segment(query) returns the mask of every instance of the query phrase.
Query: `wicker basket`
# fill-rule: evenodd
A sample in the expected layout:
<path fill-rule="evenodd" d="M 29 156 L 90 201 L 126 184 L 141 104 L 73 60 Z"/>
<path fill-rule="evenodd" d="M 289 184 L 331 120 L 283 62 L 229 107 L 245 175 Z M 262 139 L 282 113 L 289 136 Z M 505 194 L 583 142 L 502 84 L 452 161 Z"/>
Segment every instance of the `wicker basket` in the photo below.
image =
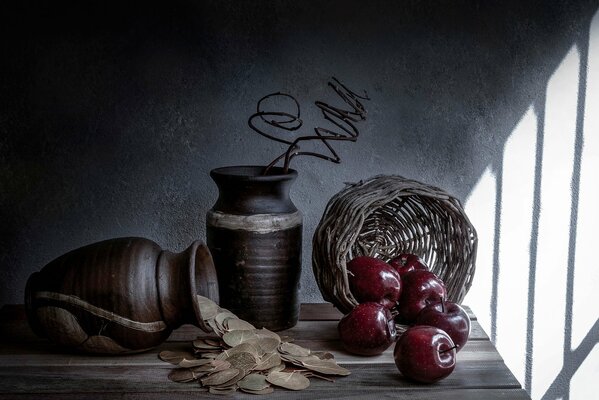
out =
<path fill-rule="evenodd" d="M 460 303 L 470 288 L 475 269 L 477 236 L 459 201 L 441 189 L 399 176 L 384 175 L 350 185 L 331 198 L 313 237 L 313 271 L 321 292 L 325 300 L 331 302 L 345 314 L 358 304 L 349 289 L 346 263 L 358 255 L 367 255 L 388 260 L 402 253 L 412 253 L 421 256 L 446 285 L 449 300 Z"/>

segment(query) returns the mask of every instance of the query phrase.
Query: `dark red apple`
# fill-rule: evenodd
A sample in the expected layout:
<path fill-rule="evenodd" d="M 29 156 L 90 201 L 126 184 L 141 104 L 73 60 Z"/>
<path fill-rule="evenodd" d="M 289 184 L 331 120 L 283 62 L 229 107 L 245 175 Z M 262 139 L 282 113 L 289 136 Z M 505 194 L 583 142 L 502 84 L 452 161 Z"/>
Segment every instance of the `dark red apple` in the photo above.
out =
<path fill-rule="evenodd" d="M 403 253 L 398 256 L 390 260 L 389 263 L 400 275 L 402 277 L 407 273 L 416 270 L 429 270 L 429 268 L 424 260 L 420 257 L 414 254 Z"/>
<path fill-rule="evenodd" d="M 365 256 L 360 256 L 353 259 L 347 264 L 348 278 L 351 293 L 359 303 L 372 302 L 377 302 L 390 309 L 394 307 L 399 299 L 401 294 L 401 279 L 398 273 L 388 264 L 382 260 L 373 257 Z"/>
<path fill-rule="evenodd" d="M 460 351 L 466 343 L 470 334 L 471 322 L 469 317 L 464 309 L 459 305 L 450 301 L 441 301 L 441 302 L 430 304 L 420 311 L 415 322 L 418 325 L 427 325 L 436 327 L 444 331 L 449 335 L 456 346 L 456 351 Z"/>
<path fill-rule="evenodd" d="M 338 325 L 338 330 L 340 339 L 346 350 L 354 354 L 371 356 L 379 354 L 385 351 L 396 339 L 396 327 L 390 310 L 378 303 L 372 302 L 368 302 L 359 305 L 341 319 Z"/>
<path fill-rule="evenodd" d="M 394 349 L 394 358 L 396 366 L 405 377 L 421 383 L 432 383 L 440 380 L 446 377 L 452 373 L 455 367 L 456 355 L 455 345 L 447 333 L 435 327 L 421 325 L 417 325 L 407 329 L 400 337 Z"/>
<path fill-rule="evenodd" d="M 439 302 L 446 297 L 446 289 L 444 283 L 433 273 L 429 271 L 419 270 L 414 270 L 404 275 L 402 279 L 402 291 L 398 306 L 399 317 L 401 321 L 408 324 L 414 322 L 419 312 L 429 304 Z"/>

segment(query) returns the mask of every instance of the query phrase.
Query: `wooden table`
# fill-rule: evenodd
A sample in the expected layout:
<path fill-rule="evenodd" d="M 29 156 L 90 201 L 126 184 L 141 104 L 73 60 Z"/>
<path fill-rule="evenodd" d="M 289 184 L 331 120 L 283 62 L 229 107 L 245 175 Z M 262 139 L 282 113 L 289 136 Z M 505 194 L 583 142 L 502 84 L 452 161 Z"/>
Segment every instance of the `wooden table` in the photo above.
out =
<path fill-rule="evenodd" d="M 171 383 L 166 377 L 173 367 L 157 358 L 158 351 L 190 349 L 190 343 L 201 331 L 193 326 L 184 326 L 177 330 L 158 348 L 142 354 L 115 357 L 66 354 L 47 341 L 37 338 L 29 329 L 22 306 L 4 306 L 0 311 L 0 399 L 109 399 L 179 399 L 220 398 L 202 391 L 198 384 Z M 335 383 L 311 378 L 311 386 L 306 390 L 294 392 L 278 388 L 265 399 L 340 399 L 385 398 L 464 400 L 470 399 L 483 400 L 503 399 L 516 400 L 530 398 L 506 366 L 495 348 L 472 314 L 473 326 L 471 337 L 464 349 L 459 353 L 456 369 L 449 377 L 433 385 L 424 385 L 408 382 L 401 377 L 393 361 L 393 347 L 378 357 L 357 357 L 344 351 L 338 339 L 336 327 L 341 314 L 329 304 L 303 304 L 299 325 L 284 333 L 295 338 L 295 343 L 314 350 L 327 350 L 333 353 L 339 364 L 351 370 L 351 375 L 336 379 Z M 239 393 L 228 398 L 257 399 L 255 395 Z"/>

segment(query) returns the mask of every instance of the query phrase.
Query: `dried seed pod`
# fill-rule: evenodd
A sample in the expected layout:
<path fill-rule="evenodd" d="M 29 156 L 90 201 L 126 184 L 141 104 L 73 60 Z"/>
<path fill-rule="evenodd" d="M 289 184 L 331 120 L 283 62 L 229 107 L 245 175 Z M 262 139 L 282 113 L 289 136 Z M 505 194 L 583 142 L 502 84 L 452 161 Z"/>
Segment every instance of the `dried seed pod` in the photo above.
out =
<path fill-rule="evenodd" d="M 271 386 L 266 380 L 266 376 L 261 374 L 253 373 L 246 376 L 241 380 L 238 383 L 239 388 L 243 390 L 243 389 L 253 391 L 261 391 Z"/>
<path fill-rule="evenodd" d="M 274 392 L 274 389 L 271 387 L 264 388 L 266 389 L 256 391 L 242 388 L 239 388 L 244 392 L 250 394 L 261 395 L 270 394 Z"/>
<path fill-rule="evenodd" d="M 247 341 L 253 339 L 258 339 L 258 336 L 254 332 L 245 330 L 236 330 L 238 331 L 233 331 L 225 333 L 222 337 L 223 341 L 230 347 L 234 347 Z"/>
<path fill-rule="evenodd" d="M 183 359 L 193 359 L 194 357 L 193 353 L 188 352 L 174 351 L 170 351 L 166 350 L 159 353 L 158 356 L 161 360 L 175 365 L 179 364 Z"/>
<path fill-rule="evenodd" d="M 184 383 L 191 382 L 199 378 L 196 376 L 192 370 L 183 368 L 178 368 L 173 370 L 169 373 L 168 377 L 171 381 L 180 383 Z"/>
<path fill-rule="evenodd" d="M 256 328 L 251 324 L 245 321 L 238 318 L 230 318 L 224 321 L 226 322 L 224 323 L 225 327 L 228 331 L 241 330 L 255 330 Z"/>
<path fill-rule="evenodd" d="M 268 353 L 261 358 L 258 363 L 254 368 L 254 370 L 259 371 L 269 370 L 282 364 L 282 359 L 278 353 Z"/>
<path fill-rule="evenodd" d="M 350 371 L 338 365 L 334 360 L 330 359 L 321 360 L 317 357 L 313 356 L 302 358 L 301 362 L 304 367 L 313 371 L 328 375 L 334 375 L 345 376 L 350 374 Z"/>
<path fill-rule="evenodd" d="M 200 296 L 198 300 L 208 316 L 204 321 L 221 339 L 198 337 L 192 344 L 197 357 L 190 352 L 164 351 L 158 355 L 162 360 L 180 366 L 169 374 L 169 379 L 178 382 L 188 382 L 199 380 L 213 394 L 231 394 L 239 388 L 246 393 L 255 394 L 265 394 L 274 392 L 271 384 L 293 390 L 300 390 L 309 386 L 309 376 L 331 381 L 326 375 L 348 375 L 350 372 L 336 364 L 333 354 L 321 351 L 313 352 L 306 348 L 292 343 L 289 337 L 281 338 L 278 334 L 266 329 L 256 329 L 227 310 L 219 307 L 213 302 Z M 286 362 L 302 368 L 285 372 Z M 266 372 L 248 374 L 252 370 Z"/>
<path fill-rule="evenodd" d="M 257 361 L 253 354 L 246 352 L 240 352 L 230 356 L 226 359 L 231 365 L 231 366 L 242 370 L 248 372 L 254 369 L 257 365 Z"/>
<path fill-rule="evenodd" d="M 220 308 L 216 303 L 209 299 L 200 295 L 196 295 L 196 301 L 200 311 L 200 315 L 202 316 L 205 321 L 214 317 L 218 313 Z"/>
<path fill-rule="evenodd" d="M 176 365 L 181 368 L 191 368 L 201 366 L 206 364 L 210 364 L 211 360 L 205 359 L 189 359 L 185 358 Z"/>
<path fill-rule="evenodd" d="M 231 368 L 215 372 L 206 377 L 201 379 L 202 386 L 214 386 L 222 384 L 228 381 L 237 376 L 240 372 L 240 370 L 236 368 Z"/>
<path fill-rule="evenodd" d="M 217 350 L 221 349 L 221 348 L 220 344 L 214 344 L 213 345 L 214 341 L 208 342 L 207 339 L 197 339 L 192 342 L 193 346 L 196 350 Z"/>
<path fill-rule="evenodd" d="M 288 354 L 293 356 L 302 357 L 310 356 L 311 352 L 310 350 L 300 346 L 292 343 L 284 342 L 279 345 L 279 351 L 283 354 Z"/>
<path fill-rule="evenodd" d="M 237 386 L 235 385 L 230 387 L 224 388 L 219 388 L 211 387 L 209 388 L 209 392 L 210 394 L 221 395 L 229 395 L 236 392 L 237 390 Z"/>
<path fill-rule="evenodd" d="M 310 380 L 298 372 L 281 372 L 273 371 L 266 376 L 267 381 L 274 385 L 282 387 L 287 389 L 294 390 L 302 390 L 310 386 Z"/>

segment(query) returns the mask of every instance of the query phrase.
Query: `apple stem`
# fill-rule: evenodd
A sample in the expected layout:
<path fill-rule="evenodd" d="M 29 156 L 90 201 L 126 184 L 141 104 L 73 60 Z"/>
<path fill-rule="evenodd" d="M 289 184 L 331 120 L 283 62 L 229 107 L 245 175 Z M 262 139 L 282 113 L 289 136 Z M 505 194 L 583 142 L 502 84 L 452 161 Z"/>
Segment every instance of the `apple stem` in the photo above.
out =
<path fill-rule="evenodd" d="M 444 313 L 446 312 L 445 309 L 445 299 L 443 296 L 441 299 L 442 312 Z"/>
<path fill-rule="evenodd" d="M 458 345 L 454 345 L 454 346 L 444 350 L 439 351 L 439 354 L 443 354 L 444 353 L 455 349 L 457 352 Z"/>

